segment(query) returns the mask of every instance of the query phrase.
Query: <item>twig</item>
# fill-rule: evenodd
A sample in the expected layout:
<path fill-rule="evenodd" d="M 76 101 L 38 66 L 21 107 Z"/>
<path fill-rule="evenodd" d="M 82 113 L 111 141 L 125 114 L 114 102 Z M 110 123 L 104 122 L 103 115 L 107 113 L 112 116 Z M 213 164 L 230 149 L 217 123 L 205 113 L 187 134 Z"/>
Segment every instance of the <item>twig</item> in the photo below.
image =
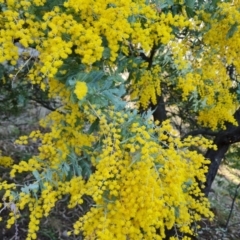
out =
<path fill-rule="evenodd" d="M 11 82 L 15 81 L 17 76 L 28 63 L 33 57 L 34 56 L 30 56 L 24 63 L 23 65 L 19 67 L 19 69 L 15 75 L 13 77 L 13 81 Z"/>
<path fill-rule="evenodd" d="M 223 239 L 224 232 L 227 232 L 231 216 L 232 216 L 233 208 L 234 208 L 234 204 L 237 198 L 238 194 L 238 190 L 240 186 L 240 183 L 239 183 L 236 188 L 235 191 L 234 196 L 232 202 L 231 208 L 229 213 L 227 221 L 225 226 L 225 230 L 222 234 L 221 240 L 222 239 Z"/>
<path fill-rule="evenodd" d="M 232 202 L 230 211 L 225 227 L 226 232 L 227 230 L 231 216 L 233 211 L 234 205 L 235 202 L 238 195 L 238 190 L 240 186 L 240 184 L 238 184 L 236 188 L 234 196 Z"/>

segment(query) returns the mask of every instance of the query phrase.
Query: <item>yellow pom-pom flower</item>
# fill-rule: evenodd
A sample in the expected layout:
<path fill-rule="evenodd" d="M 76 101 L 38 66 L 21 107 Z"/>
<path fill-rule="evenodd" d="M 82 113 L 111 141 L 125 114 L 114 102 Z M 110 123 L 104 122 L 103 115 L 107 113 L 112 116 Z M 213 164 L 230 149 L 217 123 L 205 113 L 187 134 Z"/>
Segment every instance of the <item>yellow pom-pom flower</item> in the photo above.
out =
<path fill-rule="evenodd" d="M 6 167 L 10 167 L 13 163 L 13 159 L 11 157 L 7 156 L 0 156 L 0 166 Z"/>
<path fill-rule="evenodd" d="M 83 99 L 86 95 L 88 91 L 88 88 L 85 82 L 79 82 L 81 81 L 77 82 L 75 88 L 74 92 L 79 100 Z"/>

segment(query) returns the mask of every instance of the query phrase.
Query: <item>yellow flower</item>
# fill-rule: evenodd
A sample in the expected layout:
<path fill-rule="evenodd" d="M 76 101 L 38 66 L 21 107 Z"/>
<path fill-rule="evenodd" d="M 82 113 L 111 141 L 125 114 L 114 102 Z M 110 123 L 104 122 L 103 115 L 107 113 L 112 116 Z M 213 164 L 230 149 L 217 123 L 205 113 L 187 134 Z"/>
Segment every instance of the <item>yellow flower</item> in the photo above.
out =
<path fill-rule="evenodd" d="M 78 99 L 80 100 L 84 98 L 86 95 L 88 90 L 87 86 L 85 82 L 77 82 L 76 86 L 75 87 L 74 93 L 76 94 Z"/>
<path fill-rule="evenodd" d="M 0 156 L 0 165 L 6 167 L 10 167 L 13 163 L 13 159 L 11 157 L 7 156 Z"/>

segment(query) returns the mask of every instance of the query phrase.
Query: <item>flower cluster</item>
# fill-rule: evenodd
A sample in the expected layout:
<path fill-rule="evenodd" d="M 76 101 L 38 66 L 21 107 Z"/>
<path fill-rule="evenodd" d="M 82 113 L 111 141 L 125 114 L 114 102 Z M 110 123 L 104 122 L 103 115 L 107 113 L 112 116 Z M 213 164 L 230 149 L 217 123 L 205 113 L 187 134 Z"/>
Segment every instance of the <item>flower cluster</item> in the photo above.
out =
<path fill-rule="evenodd" d="M 194 234 L 193 224 L 203 216 L 212 218 L 208 201 L 203 195 L 199 182 L 204 183 L 209 162 L 201 154 L 191 150 L 192 145 L 207 149 L 215 147 L 207 139 L 190 137 L 183 140 L 167 120 L 160 124 L 143 115 L 138 114 L 137 110 L 123 109 L 123 97 L 129 97 L 137 102 L 137 107 L 146 110 L 151 103 L 157 104 L 157 97 L 171 89 L 178 100 L 206 102 L 198 111 L 198 122 L 204 126 L 215 128 L 223 125 L 226 121 L 234 123 L 233 112 L 237 109 L 236 96 L 230 91 L 231 83 L 224 65 L 232 63 L 239 69 L 237 58 L 239 35 L 238 29 L 235 37 L 217 36 L 220 28 L 226 35 L 230 29 L 223 29 L 229 21 L 233 25 L 239 20 L 239 14 L 236 9 L 233 14 L 228 13 L 229 3 L 219 3 L 226 17 L 219 22 L 210 19 L 206 14 L 201 17 L 214 26 L 201 38 L 205 45 L 202 52 L 192 50 L 191 38 L 182 41 L 174 37 L 178 29 L 194 29 L 199 23 L 194 24 L 194 18 L 190 22 L 184 15 L 162 12 L 152 1 L 114 0 L 89 0 L 83 1 L 69 0 L 58 6 L 52 7 L 52 0 L 0 1 L 4 6 L 0 14 L 1 23 L 0 40 L 0 63 L 10 62 L 17 73 L 26 73 L 26 79 L 32 84 L 36 84 L 52 98 L 56 100 L 56 109 L 39 122 L 44 131 L 34 131 L 28 136 L 22 136 L 14 143 L 21 144 L 38 143 L 38 153 L 30 158 L 13 165 L 10 157 L 0 157 L 0 164 L 11 168 L 10 175 L 14 179 L 18 173 L 30 175 L 31 181 L 21 188 L 15 183 L 0 182 L 0 190 L 4 191 L 1 206 L 11 209 L 7 227 L 11 227 L 25 208 L 29 208 L 29 223 L 27 240 L 36 239 L 41 218 L 48 217 L 58 200 L 67 195 L 69 197 L 68 208 L 74 208 L 83 203 L 83 196 L 89 196 L 94 203 L 89 211 L 74 222 L 72 234 L 83 234 L 86 239 L 164 239 L 166 229 L 176 228 L 183 233 Z M 37 57 L 30 54 L 25 65 L 19 67 L 19 43 L 24 50 L 35 48 Z M 156 51 L 150 64 L 149 53 L 153 45 Z M 129 72 L 129 79 L 124 80 L 118 75 Z M 196 92 L 196 100 L 191 96 Z M 213 54 L 211 45 L 217 53 Z M 165 95 L 170 98 L 172 92 Z M 155 55 L 160 56 L 155 62 Z"/>
<path fill-rule="evenodd" d="M 157 96 L 160 96 L 161 92 L 160 85 L 161 79 L 160 72 L 161 70 L 159 66 L 154 66 L 151 71 L 143 69 L 139 79 L 136 77 L 137 73 L 133 75 L 135 75 L 132 79 L 132 88 L 131 99 L 135 100 L 133 99 L 139 98 L 139 102 L 138 102 L 141 107 L 145 109 L 148 107 L 150 102 L 154 104 L 158 103 L 157 102 Z"/>
<path fill-rule="evenodd" d="M 11 157 L 7 156 L 2 156 L 1 151 L 0 152 L 0 165 L 6 167 L 11 167 L 13 163 L 13 159 Z"/>
<path fill-rule="evenodd" d="M 74 235 L 83 231 L 87 239 L 97 238 L 100 239 L 123 239 L 127 236 L 132 239 L 139 239 L 143 238 L 152 239 L 161 239 L 165 237 L 164 226 L 170 229 L 176 224 L 182 232 L 189 233 L 193 233 L 190 227 L 191 223 L 200 219 L 202 214 L 209 217 L 213 215 L 208 210 L 209 204 L 201 193 L 196 179 L 205 180 L 204 175 L 208 169 L 204 166 L 209 163 L 201 156 L 195 152 L 187 151 L 176 151 L 177 147 L 184 148 L 195 141 L 200 143 L 207 148 L 212 146 L 208 140 L 196 138 L 197 139 L 187 139 L 182 143 L 177 138 L 172 135 L 172 129 L 167 122 L 159 130 L 159 138 L 163 132 L 168 134 L 164 141 L 165 146 L 169 146 L 167 150 L 159 146 L 159 142 L 152 138 L 153 130 L 136 122 L 124 126 L 125 131 L 128 132 L 128 137 L 123 142 L 123 128 L 120 128 L 120 124 L 125 123 L 127 119 L 131 119 L 131 114 L 122 115 L 118 113 L 110 112 L 111 118 L 111 124 L 104 115 L 100 115 L 100 131 L 104 137 L 102 150 L 98 153 L 95 153 L 92 159 L 97 171 L 92 175 L 86 185 L 86 193 L 93 197 L 96 207 L 92 207 L 90 211 L 76 222 L 74 226 Z M 198 196 L 201 201 L 196 201 L 193 196 Z M 159 229 L 160 234 L 156 233 Z M 188 211 L 191 209 L 192 214 Z"/>
<path fill-rule="evenodd" d="M 76 84 L 74 92 L 77 96 L 77 97 L 79 100 L 83 99 L 86 95 L 88 90 L 87 86 L 85 82 L 80 82 L 79 80 Z"/>

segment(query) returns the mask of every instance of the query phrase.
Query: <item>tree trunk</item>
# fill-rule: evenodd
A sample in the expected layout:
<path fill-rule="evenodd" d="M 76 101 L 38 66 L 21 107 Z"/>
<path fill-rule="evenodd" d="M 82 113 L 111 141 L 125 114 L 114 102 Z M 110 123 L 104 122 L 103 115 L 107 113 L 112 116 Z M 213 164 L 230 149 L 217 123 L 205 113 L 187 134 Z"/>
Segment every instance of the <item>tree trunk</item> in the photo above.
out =
<path fill-rule="evenodd" d="M 157 96 L 157 105 L 155 105 L 151 104 L 151 109 L 154 110 L 155 110 L 153 114 L 154 120 L 158 120 L 161 123 L 165 120 L 167 119 L 166 108 L 165 110 L 165 105 L 164 101 L 163 96 Z"/>
<path fill-rule="evenodd" d="M 208 172 L 206 175 L 206 182 L 204 192 L 205 193 L 207 197 L 211 189 L 211 186 L 215 178 L 221 162 L 228 150 L 231 144 L 235 143 L 240 141 L 240 109 L 238 109 L 234 115 L 234 116 L 238 123 L 238 127 L 231 124 L 227 124 L 226 129 L 227 130 L 220 131 L 215 138 L 214 143 L 217 147 L 217 150 L 209 149 L 205 155 L 205 157 L 209 159 L 211 161 Z"/>

